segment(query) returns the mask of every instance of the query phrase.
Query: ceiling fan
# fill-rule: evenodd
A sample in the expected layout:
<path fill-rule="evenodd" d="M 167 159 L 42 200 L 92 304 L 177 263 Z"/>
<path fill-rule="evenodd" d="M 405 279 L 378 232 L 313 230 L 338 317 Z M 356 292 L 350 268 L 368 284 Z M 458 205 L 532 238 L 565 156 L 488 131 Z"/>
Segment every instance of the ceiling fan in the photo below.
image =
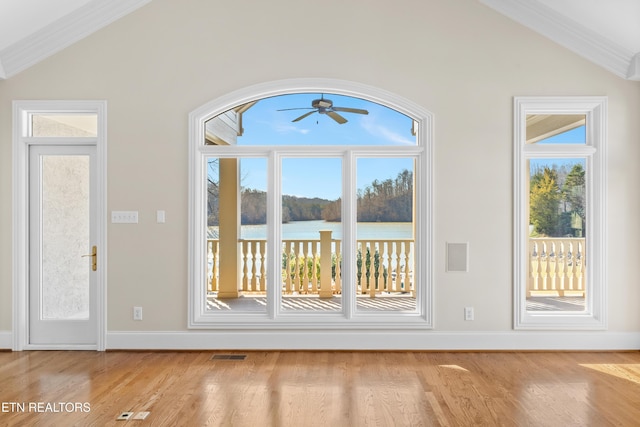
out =
<path fill-rule="evenodd" d="M 341 115 L 337 112 L 343 112 L 361 114 L 368 114 L 368 110 L 342 107 L 335 107 L 330 99 L 326 99 L 321 94 L 321 98 L 313 100 L 310 107 L 302 108 L 297 108 L 281 109 L 276 111 L 303 110 L 312 110 L 296 118 L 291 122 L 297 122 L 317 112 L 321 114 L 326 114 L 338 123 L 343 124 L 348 121 Z"/>

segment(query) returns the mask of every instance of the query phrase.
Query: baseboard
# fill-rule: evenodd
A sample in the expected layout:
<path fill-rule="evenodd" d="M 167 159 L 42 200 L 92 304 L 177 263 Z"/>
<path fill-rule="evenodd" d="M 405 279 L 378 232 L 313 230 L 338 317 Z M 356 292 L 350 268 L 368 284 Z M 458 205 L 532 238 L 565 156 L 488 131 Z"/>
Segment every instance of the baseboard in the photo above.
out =
<path fill-rule="evenodd" d="M 11 350 L 13 347 L 13 335 L 11 331 L 0 331 L 0 350 Z"/>
<path fill-rule="evenodd" d="M 640 350 L 640 333 L 632 332 L 534 331 L 484 332 L 415 332 L 383 331 L 379 332 L 363 331 L 234 331 L 230 332 L 218 331 L 129 332 L 124 331 L 114 331 L 107 334 L 107 350 L 114 350 L 318 350 L 432 350 L 525 351 L 564 350 L 585 351 Z"/>
<path fill-rule="evenodd" d="M 441 350 L 519 351 L 568 350 L 583 351 L 640 350 L 640 332 L 562 331 L 456 332 L 408 332 L 386 331 L 381 332 L 361 331 L 337 331 L 333 332 L 315 331 L 235 331 L 231 332 L 211 331 L 176 331 L 142 332 L 114 331 L 107 333 L 107 350 L 228 350 L 232 349 L 245 350 Z M 13 349 L 12 331 L 0 331 L 0 349 Z"/>

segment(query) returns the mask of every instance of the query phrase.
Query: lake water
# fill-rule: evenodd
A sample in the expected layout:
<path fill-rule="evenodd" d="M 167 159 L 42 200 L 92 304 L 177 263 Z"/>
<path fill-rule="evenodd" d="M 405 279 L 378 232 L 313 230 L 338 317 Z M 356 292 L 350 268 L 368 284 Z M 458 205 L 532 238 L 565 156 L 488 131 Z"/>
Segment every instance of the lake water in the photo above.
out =
<path fill-rule="evenodd" d="M 299 221 L 282 224 L 282 239 L 319 239 L 319 231 L 324 230 L 331 230 L 333 239 L 342 239 L 342 224 L 335 222 L 327 222 L 320 220 L 315 221 Z M 391 239 L 409 239 L 413 238 L 413 227 L 412 223 L 403 222 L 401 223 L 357 223 L 357 239 L 363 240 L 370 239 L 378 239 L 382 240 Z M 245 225 L 241 226 L 241 239 L 266 239 L 266 225 Z M 217 227 L 209 227 L 210 232 L 217 232 Z"/>

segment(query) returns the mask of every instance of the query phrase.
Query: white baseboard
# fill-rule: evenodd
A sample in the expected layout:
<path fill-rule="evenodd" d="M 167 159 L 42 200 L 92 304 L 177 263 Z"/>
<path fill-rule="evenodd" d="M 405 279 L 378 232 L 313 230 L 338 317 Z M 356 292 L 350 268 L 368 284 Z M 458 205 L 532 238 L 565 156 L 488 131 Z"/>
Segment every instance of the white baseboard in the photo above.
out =
<path fill-rule="evenodd" d="M 380 332 L 362 331 L 235 331 L 231 332 L 211 331 L 177 331 L 143 332 L 112 331 L 107 333 L 107 350 L 295 350 L 485 350 L 489 351 L 504 350 L 566 350 L 589 351 L 626 350 L 640 350 L 640 332 L 565 331 L 561 332 L 540 331 L 478 332 L 410 332 L 384 331 Z M 0 349 L 11 349 L 13 344 L 11 331 L 0 331 Z"/>
<path fill-rule="evenodd" d="M 0 350 L 12 349 L 13 347 L 13 336 L 11 331 L 0 331 Z"/>
<path fill-rule="evenodd" d="M 107 334 L 107 350 L 114 350 L 272 350 L 481 350 L 491 351 L 502 350 L 565 350 L 588 351 L 627 350 L 640 350 L 640 333 L 636 332 L 565 331 L 561 332 L 539 331 L 479 332 L 413 332 L 383 331 L 379 332 L 363 331 L 236 331 L 229 332 L 209 331 L 137 332 L 114 331 Z"/>

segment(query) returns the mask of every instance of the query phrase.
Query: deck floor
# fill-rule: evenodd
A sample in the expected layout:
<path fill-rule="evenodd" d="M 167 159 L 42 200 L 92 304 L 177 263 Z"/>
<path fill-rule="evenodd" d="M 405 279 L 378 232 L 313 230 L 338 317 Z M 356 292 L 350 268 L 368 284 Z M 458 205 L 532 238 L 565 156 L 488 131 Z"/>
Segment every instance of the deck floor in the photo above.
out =
<path fill-rule="evenodd" d="M 416 299 L 409 294 L 383 294 L 371 299 L 369 295 L 358 295 L 357 300 L 357 310 L 366 312 L 385 311 L 401 312 L 416 311 Z M 337 295 L 327 299 L 322 299 L 315 295 L 286 295 L 281 298 L 283 311 L 304 311 L 337 312 L 341 311 L 341 296 Z M 238 298 L 230 299 L 218 299 L 213 295 L 208 295 L 207 300 L 207 307 L 211 311 L 266 312 L 267 306 L 267 300 L 265 295 L 243 295 Z M 585 307 L 585 299 L 581 297 L 531 297 L 527 299 L 527 311 L 583 311 Z"/>
<path fill-rule="evenodd" d="M 387 294 L 372 298 L 368 295 L 357 296 L 357 310 L 368 312 L 377 311 L 416 311 L 416 299 L 407 294 Z M 341 312 L 342 306 L 342 299 L 340 295 L 336 295 L 331 298 L 322 299 L 315 295 L 284 295 L 282 299 L 282 310 L 287 311 Z M 267 298 L 263 295 L 243 295 L 238 298 L 230 299 L 218 299 L 213 295 L 208 295 L 207 300 L 207 308 L 213 311 L 265 312 L 267 308 Z"/>

